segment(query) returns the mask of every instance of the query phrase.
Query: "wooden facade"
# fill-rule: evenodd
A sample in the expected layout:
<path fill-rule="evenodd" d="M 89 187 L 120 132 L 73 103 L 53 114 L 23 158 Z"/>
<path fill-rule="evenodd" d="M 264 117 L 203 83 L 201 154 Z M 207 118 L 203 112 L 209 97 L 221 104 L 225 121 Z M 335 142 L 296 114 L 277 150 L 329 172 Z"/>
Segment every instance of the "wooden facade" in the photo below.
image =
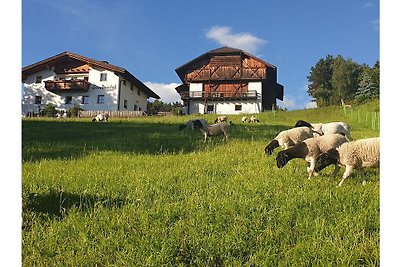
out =
<path fill-rule="evenodd" d="M 181 66 L 175 70 L 183 83 L 175 89 L 180 95 L 186 105 L 190 105 L 190 101 L 199 96 L 198 91 L 193 94 L 190 90 L 190 84 L 195 83 L 202 83 L 202 92 L 201 96 L 205 103 L 213 97 L 218 96 L 220 101 L 227 100 L 240 100 L 254 94 L 249 88 L 249 83 L 254 82 L 260 82 L 262 85 L 262 110 L 270 110 L 276 103 L 276 98 L 283 100 L 283 86 L 277 83 L 277 68 L 270 64 L 250 54 L 238 49 L 227 47 L 223 47 L 208 52 Z"/>

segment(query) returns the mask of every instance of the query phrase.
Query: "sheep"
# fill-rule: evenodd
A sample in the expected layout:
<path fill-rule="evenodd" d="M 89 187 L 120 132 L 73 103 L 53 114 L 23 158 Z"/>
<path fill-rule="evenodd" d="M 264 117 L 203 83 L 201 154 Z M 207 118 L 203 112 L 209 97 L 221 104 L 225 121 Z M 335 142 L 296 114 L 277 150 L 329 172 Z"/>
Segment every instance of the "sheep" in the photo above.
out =
<path fill-rule="evenodd" d="M 306 126 L 311 128 L 322 135 L 325 134 L 333 134 L 337 133 L 339 134 L 343 134 L 349 139 L 347 140 L 352 140 L 352 138 L 350 132 L 350 126 L 347 124 L 343 122 L 339 122 L 321 123 L 310 123 L 302 120 L 298 120 L 295 125 L 294 127 L 302 127 Z"/>
<path fill-rule="evenodd" d="M 217 136 L 223 134 L 224 136 L 224 140 L 227 141 L 228 139 L 228 135 L 229 123 L 223 122 L 206 126 L 205 126 L 198 120 L 194 120 L 194 127 L 200 130 L 204 136 L 205 137 L 204 141 L 207 141 L 208 138 L 212 136 Z"/>
<path fill-rule="evenodd" d="M 253 123 L 258 123 L 259 121 L 255 116 L 251 116 L 250 119 L 250 121 L 248 122 Z"/>
<path fill-rule="evenodd" d="M 335 169 L 332 174 L 334 177 L 338 173 L 340 165 L 344 165 L 346 169 L 338 186 L 342 186 L 344 181 L 351 173 L 353 169 L 374 168 L 379 167 L 380 161 L 380 141 L 379 137 L 372 138 L 362 139 L 346 143 L 342 145 L 337 149 L 331 149 L 326 152 L 318 156 L 316 163 L 315 170 L 319 171 L 332 164 L 335 164 Z"/>
<path fill-rule="evenodd" d="M 243 122 L 241 123 L 246 123 L 247 121 L 247 117 L 245 116 L 243 116 L 241 120 Z"/>
<path fill-rule="evenodd" d="M 274 149 L 280 146 L 284 149 L 288 149 L 289 147 L 301 142 L 309 138 L 310 138 L 314 137 L 315 133 L 313 130 L 308 127 L 296 127 L 298 128 L 293 128 L 288 130 L 282 131 L 266 146 L 264 150 L 266 155 L 271 155 Z"/>
<path fill-rule="evenodd" d="M 192 130 L 196 127 L 194 127 L 194 122 L 195 120 L 190 120 L 188 121 L 184 124 L 178 126 L 178 128 L 181 132 L 184 128 L 188 127 L 186 128 L 191 128 Z M 204 119 L 196 119 L 199 121 L 200 121 L 203 126 L 206 126 L 208 124 L 206 120 Z"/>
<path fill-rule="evenodd" d="M 319 155 L 326 152 L 331 149 L 334 149 L 345 143 L 347 141 L 345 137 L 341 134 L 329 134 L 321 136 L 307 139 L 285 150 L 279 152 L 276 158 L 277 167 L 280 168 L 284 167 L 291 159 L 296 158 L 301 158 L 308 162 L 307 173 L 308 171 L 308 179 L 311 179 L 311 176 L 316 175 L 315 171 L 315 167 L 317 159 Z"/>
<path fill-rule="evenodd" d="M 224 115 L 222 116 L 216 117 L 218 118 L 214 120 L 214 123 L 227 122 L 228 121 L 228 117 Z"/>
<path fill-rule="evenodd" d="M 102 114 L 97 114 L 92 120 L 92 122 L 97 122 L 101 121 L 108 122 L 109 114 L 107 113 L 100 113 Z"/>

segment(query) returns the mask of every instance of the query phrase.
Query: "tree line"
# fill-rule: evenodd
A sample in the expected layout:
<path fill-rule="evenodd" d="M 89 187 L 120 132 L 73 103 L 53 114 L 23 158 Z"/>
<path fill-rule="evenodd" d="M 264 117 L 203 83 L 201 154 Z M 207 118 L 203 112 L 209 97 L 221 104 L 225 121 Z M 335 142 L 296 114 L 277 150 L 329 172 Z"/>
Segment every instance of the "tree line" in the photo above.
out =
<path fill-rule="evenodd" d="M 317 107 L 341 104 L 342 100 L 348 103 L 362 103 L 372 99 L 378 99 L 380 94 L 379 82 L 380 70 L 379 60 L 371 67 L 365 64 L 358 64 L 349 58 L 345 59 L 340 55 L 334 58 L 331 54 L 323 58 L 319 59 L 315 66 L 311 67 L 309 76 L 307 76 L 309 82 L 307 91 L 310 96 L 314 98 L 318 106 Z"/>

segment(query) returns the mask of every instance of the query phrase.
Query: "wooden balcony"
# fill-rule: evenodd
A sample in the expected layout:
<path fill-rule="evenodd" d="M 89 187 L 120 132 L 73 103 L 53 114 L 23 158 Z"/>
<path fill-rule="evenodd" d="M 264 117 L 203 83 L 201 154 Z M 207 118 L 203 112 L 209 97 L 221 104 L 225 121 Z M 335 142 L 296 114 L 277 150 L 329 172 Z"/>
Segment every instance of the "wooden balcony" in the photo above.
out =
<path fill-rule="evenodd" d="M 257 91 L 255 90 L 250 90 L 246 92 L 234 91 L 212 92 L 199 91 L 197 92 L 181 92 L 180 95 L 182 99 L 182 100 L 186 100 L 205 99 L 212 101 L 238 100 L 240 100 L 257 99 L 258 95 Z"/>
<path fill-rule="evenodd" d="M 61 91 L 88 91 L 90 83 L 88 81 L 84 80 L 58 80 L 56 81 L 44 81 L 45 83 L 45 88 L 49 91 L 55 92 L 56 91 L 60 92 Z"/>

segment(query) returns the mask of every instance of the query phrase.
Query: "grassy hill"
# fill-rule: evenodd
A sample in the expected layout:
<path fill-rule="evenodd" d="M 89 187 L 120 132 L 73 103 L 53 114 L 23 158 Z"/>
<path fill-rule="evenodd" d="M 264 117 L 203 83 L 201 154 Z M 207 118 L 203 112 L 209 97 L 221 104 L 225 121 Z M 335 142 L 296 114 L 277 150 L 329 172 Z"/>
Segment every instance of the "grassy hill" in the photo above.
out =
<path fill-rule="evenodd" d="M 306 165 L 303 160 L 292 160 L 282 169 L 277 169 L 275 160 L 276 152 L 270 157 L 265 156 L 264 147 L 281 130 L 291 128 L 298 119 L 314 122 L 345 121 L 352 126 L 352 136 L 356 139 L 378 136 L 379 131 L 345 114 L 339 106 L 307 110 L 270 112 L 259 114 L 260 124 L 242 124 L 239 116 L 229 116 L 232 123 L 230 139 L 227 143 L 217 137 L 206 144 L 198 131 L 178 131 L 178 125 L 196 116 L 149 117 L 129 119 L 111 119 L 111 123 L 91 123 L 89 119 L 24 119 L 22 125 L 22 186 L 23 210 L 22 249 L 24 266 L 340 266 L 379 265 L 379 170 L 369 170 L 360 173 L 347 180 L 342 188 L 337 188 L 339 177 L 333 178 L 329 176 L 332 166 L 310 181 L 307 178 Z M 368 104 L 357 108 L 375 112 L 377 104 Z M 210 123 L 216 115 L 204 115 Z M 367 185 L 360 185 L 366 179 Z"/>

